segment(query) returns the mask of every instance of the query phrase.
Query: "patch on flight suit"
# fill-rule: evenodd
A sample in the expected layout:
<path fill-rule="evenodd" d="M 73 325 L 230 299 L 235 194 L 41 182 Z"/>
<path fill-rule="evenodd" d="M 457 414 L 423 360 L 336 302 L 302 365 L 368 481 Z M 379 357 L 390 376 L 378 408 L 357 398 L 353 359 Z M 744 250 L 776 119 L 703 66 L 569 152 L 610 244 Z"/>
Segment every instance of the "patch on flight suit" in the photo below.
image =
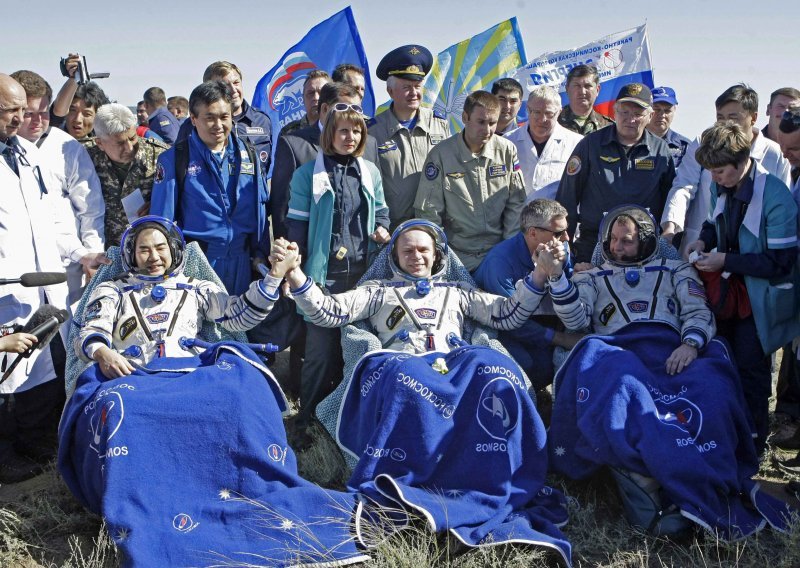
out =
<path fill-rule="evenodd" d="M 246 160 L 249 158 L 248 153 L 246 150 L 241 150 L 240 152 L 240 156 L 242 160 Z"/>
<path fill-rule="evenodd" d="M 519 161 L 517 159 L 513 164 L 513 171 L 520 171 L 521 169 L 521 165 Z"/>
<path fill-rule="evenodd" d="M 265 151 L 262 150 L 259 154 L 259 158 L 262 163 L 266 163 L 267 160 L 269 156 L 269 153 Z"/>
<path fill-rule="evenodd" d="M 87 307 L 84 312 L 84 322 L 90 321 L 99 317 L 102 308 L 102 304 L 100 299 L 96 300 Z"/>
<path fill-rule="evenodd" d="M 688 293 L 691 295 L 702 298 L 704 300 L 708 300 L 703 286 L 695 281 L 689 278 L 688 283 Z"/>
<path fill-rule="evenodd" d="M 616 311 L 616 307 L 613 303 L 609 303 L 608 305 L 604 307 L 600 314 L 598 320 L 599 318 L 600 323 L 607 326 L 609 321 Z"/>
<path fill-rule="evenodd" d="M 254 164 L 250 162 L 242 162 L 240 172 L 243 175 L 254 175 L 255 171 Z M 231 175 L 235 174 L 234 169 L 234 164 L 229 165 Z"/>
<path fill-rule="evenodd" d="M 439 170 L 433 162 L 428 162 L 425 168 L 425 175 L 428 180 L 433 180 L 437 178 L 439 174 Z"/>
<path fill-rule="evenodd" d="M 646 170 L 650 171 L 654 169 L 655 164 L 653 159 L 647 158 L 636 160 L 634 162 L 634 169 L 639 170 Z"/>
<path fill-rule="evenodd" d="M 187 168 L 187 175 L 194 177 L 198 176 L 201 173 L 202 169 L 201 165 L 197 162 L 191 162 Z"/>
<path fill-rule="evenodd" d="M 265 133 L 263 128 L 261 127 L 246 127 L 245 129 L 245 133 L 249 135 L 262 135 Z"/>
<path fill-rule="evenodd" d="M 164 119 L 166 120 L 159 121 L 160 126 L 165 126 L 165 127 L 170 125 L 170 121 L 168 119 Z"/>
<path fill-rule="evenodd" d="M 572 156 L 569 160 L 566 167 L 567 174 L 571 176 L 577 174 L 581 169 L 581 159 L 577 156 Z"/>
<path fill-rule="evenodd" d="M 405 316 L 405 310 L 400 306 L 396 306 L 392 311 L 386 321 L 387 327 L 392 331 L 400 321 Z"/>
<path fill-rule="evenodd" d="M 418 308 L 414 310 L 416 315 L 420 318 L 425 319 L 435 319 L 437 311 L 435 309 L 427 308 Z"/>
<path fill-rule="evenodd" d="M 154 180 L 157 184 L 163 181 L 165 176 L 165 173 L 163 165 L 159 164 L 158 165 L 155 173 Z"/>
<path fill-rule="evenodd" d="M 601 160 L 607 163 L 615 163 L 621 160 L 619 157 L 609 156 L 600 156 Z"/>
<path fill-rule="evenodd" d="M 501 177 L 507 173 L 507 168 L 505 164 L 499 164 L 493 165 L 488 167 L 488 175 L 490 178 L 497 177 Z"/>
<path fill-rule="evenodd" d="M 390 151 L 397 150 L 397 144 L 393 141 L 388 141 L 383 144 L 378 146 L 379 154 L 383 154 Z"/>
<path fill-rule="evenodd" d="M 644 301 L 633 301 L 628 303 L 627 302 L 627 306 L 630 311 L 634 313 L 642 313 L 647 311 L 650 302 Z"/>
<path fill-rule="evenodd" d="M 673 299 L 669 298 L 667 302 L 667 307 L 671 314 L 675 314 L 676 312 L 676 305 Z"/>
<path fill-rule="evenodd" d="M 119 328 L 119 334 L 121 339 L 124 340 L 136 329 L 138 325 L 135 317 L 130 317 L 121 324 Z"/>
<path fill-rule="evenodd" d="M 149 323 L 156 324 L 160 324 L 166 322 L 169 318 L 170 313 L 166 312 L 160 312 L 148 315 L 146 317 Z"/>
<path fill-rule="evenodd" d="M 444 140 L 444 137 L 439 135 L 433 135 L 433 134 L 429 136 L 430 143 L 435 146 L 436 145 Z"/>
<path fill-rule="evenodd" d="M 462 172 L 454 172 L 450 173 L 447 173 L 446 176 L 452 179 L 460 179 L 464 177 L 466 175 Z"/>

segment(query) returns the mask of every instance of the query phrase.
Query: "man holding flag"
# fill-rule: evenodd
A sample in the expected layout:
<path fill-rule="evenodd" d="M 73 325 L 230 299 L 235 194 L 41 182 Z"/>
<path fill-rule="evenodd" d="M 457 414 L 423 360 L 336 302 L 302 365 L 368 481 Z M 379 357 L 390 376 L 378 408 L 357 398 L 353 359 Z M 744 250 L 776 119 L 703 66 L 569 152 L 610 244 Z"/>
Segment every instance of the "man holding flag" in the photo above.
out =
<path fill-rule="evenodd" d="M 385 198 L 390 212 L 391 230 L 414 216 L 414 203 L 422 169 L 429 151 L 437 144 L 450 136 L 446 115 L 440 111 L 421 107 L 422 97 L 422 84 L 432 65 L 433 57 L 429 50 L 420 45 L 406 45 L 393 50 L 380 61 L 376 73 L 379 79 L 386 81 L 388 94 L 392 100 L 390 107 L 367 123 L 369 133 L 378 140 L 379 166 L 382 175 Z"/>

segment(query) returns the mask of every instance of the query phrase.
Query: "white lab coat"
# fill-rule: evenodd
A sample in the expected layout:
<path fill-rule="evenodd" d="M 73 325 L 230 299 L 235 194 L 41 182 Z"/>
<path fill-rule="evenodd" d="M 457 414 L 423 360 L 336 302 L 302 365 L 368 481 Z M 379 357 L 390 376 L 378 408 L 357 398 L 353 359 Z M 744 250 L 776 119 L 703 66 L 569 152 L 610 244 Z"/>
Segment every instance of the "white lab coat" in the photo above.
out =
<path fill-rule="evenodd" d="M 566 164 L 578 142 L 584 137 L 557 124 L 554 129 L 544 148 L 541 157 L 537 153 L 533 141 L 528 131 L 528 122 L 504 136 L 516 146 L 518 154 L 526 191 L 526 203 L 538 198 L 545 198 L 554 199 Z"/>
<path fill-rule="evenodd" d="M 685 155 L 676 173 L 676 177 L 670 190 L 662 217 L 662 225 L 667 222 L 672 222 L 685 231 L 680 253 L 684 253 L 687 246 L 698 239 L 703 223 L 709 215 L 711 176 L 710 172 L 701 167 L 694 156 L 701 143 L 699 135 L 688 147 Z M 750 158 L 758 160 L 767 172 L 779 178 L 787 187 L 791 187 L 790 163 L 783 157 L 778 144 L 764 137 L 760 131 L 751 148 Z"/>
<path fill-rule="evenodd" d="M 63 272 L 63 260 L 67 258 L 77 262 L 87 252 L 76 236 L 74 223 L 67 220 L 61 208 L 68 206 L 49 170 L 41 167 L 41 156 L 36 146 L 19 137 L 19 145 L 25 152 L 26 165 L 18 158 L 19 178 L 4 160 L 0 157 L 0 190 L 2 194 L 0 201 L 0 278 L 17 278 L 26 272 Z M 63 283 L 40 288 L 25 288 L 18 284 L 0 286 L 0 324 L 24 324 L 43 303 L 46 295 L 48 303 L 60 309 L 66 308 L 67 284 Z M 55 378 L 50 350 L 48 346 L 22 362 L 0 388 L 2 394 L 24 391 Z M 5 366 L 9 366 L 17 354 L 0 354 L 0 361 L 6 356 Z M 66 337 L 67 322 L 62 328 L 62 336 Z"/>

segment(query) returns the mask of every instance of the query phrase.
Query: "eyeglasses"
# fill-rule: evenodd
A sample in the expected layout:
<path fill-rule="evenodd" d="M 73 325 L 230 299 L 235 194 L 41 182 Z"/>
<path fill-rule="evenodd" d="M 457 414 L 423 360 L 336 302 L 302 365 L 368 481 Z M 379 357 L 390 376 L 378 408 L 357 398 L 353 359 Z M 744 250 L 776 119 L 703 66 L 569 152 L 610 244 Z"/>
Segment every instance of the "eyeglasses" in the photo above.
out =
<path fill-rule="evenodd" d="M 615 113 L 617 117 L 621 118 L 623 120 L 633 120 L 638 122 L 643 120 L 649 116 L 649 112 L 637 112 L 626 110 L 620 110 Z"/>
<path fill-rule="evenodd" d="M 330 109 L 337 112 L 343 112 L 349 110 L 351 110 L 359 114 L 364 114 L 361 106 L 356 104 L 351 104 L 340 102 L 334 104 Z"/>
<path fill-rule="evenodd" d="M 556 231 L 550 230 L 552 229 L 542 227 L 534 226 L 533 228 L 551 233 L 552 233 L 554 238 L 559 239 L 566 233 L 567 233 L 567 229 Z"/>

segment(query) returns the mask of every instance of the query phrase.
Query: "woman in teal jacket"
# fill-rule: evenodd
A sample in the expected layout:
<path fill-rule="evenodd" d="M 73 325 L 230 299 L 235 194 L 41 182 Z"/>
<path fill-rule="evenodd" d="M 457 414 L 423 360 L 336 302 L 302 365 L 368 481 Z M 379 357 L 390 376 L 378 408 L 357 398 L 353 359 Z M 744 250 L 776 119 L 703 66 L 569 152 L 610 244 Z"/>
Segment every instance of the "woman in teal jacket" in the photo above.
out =
<path fill-rule="evenodd" d="M 750 158 L 750 145 L 740 127 L 732 122 L 720 122 L 704 132 L 696 156 L 698 162 L 712 173 L 710 214 L 701 231 L 699 240 L 689 245 L 688 252 L 701 254 L 695 262 L 696 269 L 708 273 L 721 272 L 720 281 L 727 285 L 727 294 L 733 294 L 738 282 L 741 294 L 731 315 L 721 316 L 717 313 L 718 334 L 729 340 L 740 376 L 745 397 L 755 424 L 757 449 L 762 453 L 766 443 L 769 416 L 768 403 L 771 392 L 770 354 L 800 334 L 800 322 L 797 314 L 799 281 L 797 266 L 797 207 L 789 190 L 783 182 L 768 173 L 759 162 Z"/>
<path fill-rule="evenodd" d="M 297 169 L 291 180 L 287 227 L 288 238 L 299 244 L 304 260 L 303 269 L 317 284 L 331 293 L 339 293 L 353 288 L 366 269 L 378 246 L 389 241 L 389 211 L 385 204 L 380 173 L 376 165 L 361 158 L 368 138 L 362 110 L 358 105 L 339 102 L 333 105 L 326 119 L 320 142 L 322 148 L 315 160 Z M 342 380 L 343 366 L 340 329 L 320 328 L 306 321 L 306 354 L 300 381 L 301 410 L 298 419 L 298 426 L 303 427 L 310 424 L 315 406 Z"/>

